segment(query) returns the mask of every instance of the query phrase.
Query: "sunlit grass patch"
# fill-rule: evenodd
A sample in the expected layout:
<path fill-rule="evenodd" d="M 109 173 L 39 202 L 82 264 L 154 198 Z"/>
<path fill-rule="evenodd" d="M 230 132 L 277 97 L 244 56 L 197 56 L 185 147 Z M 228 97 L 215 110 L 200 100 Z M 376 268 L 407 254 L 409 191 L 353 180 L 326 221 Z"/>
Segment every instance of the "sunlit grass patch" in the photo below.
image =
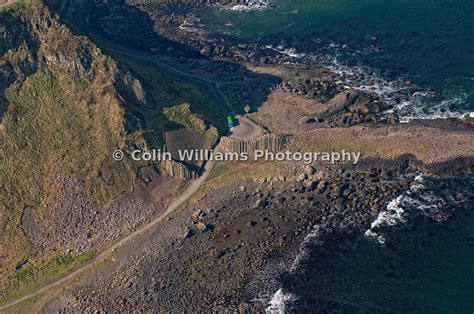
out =
<path fill-rule="evenodd" d="M 95 256 L 95 252 L 91 251 L 76 255 L 68 254 L 60 255 L 62 254 L 53 255 L 49 260 L 40 262 L 37 264 L 30 262 L 12 274 L 10 284 L 7 289 L 0 294 L 0 303 L 4 303 L 10 300 L 26 294 L 40 287 L 53 281 L 62 275 L 76 268 L 89 260 Z"/>

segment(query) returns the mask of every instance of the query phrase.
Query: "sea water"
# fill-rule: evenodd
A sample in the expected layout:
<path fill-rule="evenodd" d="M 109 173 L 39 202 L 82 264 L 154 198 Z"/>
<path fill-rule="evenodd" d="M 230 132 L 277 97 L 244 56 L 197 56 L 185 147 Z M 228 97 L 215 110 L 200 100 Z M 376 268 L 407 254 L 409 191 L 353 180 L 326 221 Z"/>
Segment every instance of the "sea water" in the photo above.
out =
<path fill-rule="evenodd" d="M 301 54 L 322 53 L 333 54 L 339 64 L 356 67 L 368 65 L 387 80 L 409 79 L 419 88 L 427 92 L 432 91 L 439 93 L 439 97 L 431 98 L 419 93 L 409 102 L 399 104 L 401 110 L 409 110 L 409 117 L 416 115 L 422 118 L 430 118 L 458 116 L 468 117 L 474 110 L 474 5 L 474 1 L 446 0 L 363 0 L 273 0 L 274 4 L 278 5 L 278 9 L 250 10 L 243 12 L 210 9 L 202 15 L 207 30 L 226 34 L 243 40 L 250 39 L 277 46 L 281 43 L 293 45 L 283 48 L 295 55 Z"/>
<path fill-rule="evenodd" d="M 390 202 L 369 227 L 366 232 L 348 234 L 334 233 L 321 239 L 318 225 L 308 237 L 292 266 L 284 276 L 279 288 L 268 303 L 267 311 L 273 313 L 297 311 L 302 312 L 340 311 L 353 312 L 470 313 L 474 312 L 474 194 L 472 190 L 474 179 L 473 175 L 451 178 L 418 176 L 413 187 Z"/>
<path fill-rule="evenodd" d="M 327 58 L 314 58 L 342 75 L 356 77 L 346 81 L 348 85 L 388 96 L 398 89 L 406 88 L 410 98 L 397 104 L 395 109 L 402 113 L 402 122 L 417 118 L 424 119 L 473 116 L 474 107 L 474 1 L 447 0 L 272 0 L 279 8 L 239 11 L 208 9 L 202 16 L 206 30 L 245 40 L 257 41 L 263 49 L 274 49 L 291 57 L 295 63 L 303 63 L 313 60 L 307 56 L 324 54 Z M 321 244 L 317 229 L 310 233 L 302 246 L 302 250 L 275 292 L 268 300 L 268 312 L 312 312 L 316 311 L 383 312 L 437 312 L 474 313 L 474 215 L 473 176 L 454 178 L 418 177 L 418 187 L 394 199 L 365 232 L 346 234 L 334 234 Z M 439 207 L 445 207 L 450 216 L 447 220 L 429 216 Z M 465 196 L 464 202 L 455 202 L 453 195 L 459 192 Z"/>

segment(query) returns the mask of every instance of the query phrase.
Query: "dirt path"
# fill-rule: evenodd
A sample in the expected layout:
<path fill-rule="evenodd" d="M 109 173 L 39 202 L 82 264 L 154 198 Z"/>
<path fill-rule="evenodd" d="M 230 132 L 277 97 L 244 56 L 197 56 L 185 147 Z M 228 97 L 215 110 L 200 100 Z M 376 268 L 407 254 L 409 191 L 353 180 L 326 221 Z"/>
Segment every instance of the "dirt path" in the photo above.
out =
<path fill-rule="evenodd" d="M 239 122 L 236 126 L 231 129 L 231 133 L 230 137 L 235 138 L 243 139 L 245 140 L 257 138 L 263 134 L 261 129 L 255 125 L 252 121 L 245 117 L 239 116 L 236 117 Z"/>
<path fill-rule="evenodd" d="M 188 186 L 167 208 L 161 215 L 152 221 L 126 236 L 103 251 L 91 260 L 59 279 L 22 297 L 8 303 L 0 305 L 0 311 L 8 309 L 20 303 L 31 299 L 41 294 L 46 293 L 67 283 L 90 270 L 95 266 L 105 262 L 109 262 L 108 257 L 117 249 L 123 245 L 137 245 L 135 240 L 133 243 L 131 240 L 142 235 L 156 226 L 181 206 L 202 186 L 215 164 L 215 161 L 208 161 L 205 166 L 203 173 L 198 179 L 192 180 Z M 242 117 L 238 117 L 240 124 L 246 126 L 239 131 L 239 135 L 246 139 L 250 138 L 256 134 L 261 134 L 261 129 L 250 120 Z M 218 145 L 215 151 L 221 151 Z"/>
<path fill-rule="evenodd" d="M 136 230 L 114 244 L 107 248 L 95 257 L 78 268 L 53 282 L 22 297 L 8 303 L 0 305 L 0 311 L 10 308 L 20 303 L 31 299 L 41 294 L 46 293 L 67 283 L 90 270 L 95 266 L 107 261 L 107 258 L 117 249 L 123 245 L 131 244 L 136 246 L 131 240 L 143 234 L 153 228 L 161 222 L 187 201 L 203 184 L 214 166 L 215 162 L 209 161 L 205 165 L 202 176 L 197 179 L 192 181 L 189 185 L 167 208 L 161 215 L 152 221 Z M 135 55 L 132 57 L 146 60 L 163 70 L 165 70 L 181 77 L 185 77 L 189 80 L 199 81 L 207 86 L 208 91 L 217 99 L 222 111 L 231 112 L 231 107 L 227 98 L 219 88 L 217 83 L 209 79 L 192 74 L 183 72 L 161 62 L 145 57 Z M 239 124 L 232 129 L 232 138 L 251 139 L 262 135 L 262 129 L 250 120 L 242 116 L 238 116 Z M 127 51 L 111 48 L 113 52 L 131 56 Z M 217 152 L 221 149 L 218 145 L 215 150 Z M 8 0 L 8 4 L 16 0 Z"/>

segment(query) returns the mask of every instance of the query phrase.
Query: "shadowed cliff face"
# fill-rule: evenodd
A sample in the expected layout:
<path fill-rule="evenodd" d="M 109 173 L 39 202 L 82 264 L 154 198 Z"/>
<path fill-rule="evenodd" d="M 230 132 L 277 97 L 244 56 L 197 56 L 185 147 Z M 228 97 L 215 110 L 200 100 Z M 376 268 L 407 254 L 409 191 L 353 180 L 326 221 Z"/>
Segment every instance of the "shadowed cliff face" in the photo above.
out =
<path fill-rule="evenodd" d="M 14 16 L 7 12 L 3 11 L 0 14 L 0 21 L 3 21 L 0 25 L 0 112 L 0 118 L 4 114 L 7 109 L 7 105 L 4 93 L 8 86 L 18 78 L 24 78 L 32 73 L 36 68 L 37 61 L 35 55 L 31 52 L 29 47 L 34 47 L 38 45 L 32 37 L 28 36 L 28 27 L 18 16 Z"/>
<path fill-rule="evenodd" d="M 39 6 L 23 6 L 7 11 L 0 12 L 0 28 L 2 32 L 0 36 L 0 93 L 2 97 L 0 101 L 0 113 L 3 115 L 7 108 L 6 101 L 4 97 L 5 91 L 12 83 L 18 80 L 22 81 L 30 75 L 40 69 L 46 69 L 58 73 L 66 74 L 74 79 L 85 80 L 91 83 L 97 78 L 107 76 L 114 82 L 115 88 L 121 91 L 120 97 L 122 101 L 129 102 L 146 103 L 146 97 L 140 82 L 135 79 L 127 70 L 120 67 L 110 59 L 104 58 L 105 63 L 102 68 L 92 64 L 101 56 L 101 50 L 84 37 L 75 37 L 62 23 L 52 16 L 46 8 Z"/>
<path fill-rule="evenodd" d="M 198 47 L 194 48 L 189 47 L 186 40 L 179 38 L 172 39 L 187 44 L 182 44 L 168 39 L 159 33 L 164 19 L 173 18 L 173 9 L 166 9 L 162 11 L 156 3 L 144 5 L 140 2 L 119 0 L 105 1 L 97 1 L 86 0 L 72 3 L 66 7 L 50 3 L 50 7 L 58 13 L 71 28 L 88 35 L 109 54 L 117 58 L 127 52 L 127 58 L 144 63 L 143 58 L 156 60 L 183 72 L 212 82 L 219 85 L 223 95 L 214 95 L 205 90 L 200 82 L 179 76 L 174 73 L 167 73 L 174 79 L 185 80 L 204 92 L 209 102 L 209 108 L 195 108 L 193 109 L 207 118 L 215 106 L 219 112 L 218 119 L 229 110 L 237 113 L 243 112 L 243 104 L 249 103 L 253 108 L 258 108 L 267 97 L 271 88 L 279 79 L 270 75 L 251 72 L 241 65 L 234 63 L 210 59 L 202 54 Z M 212 45 L 213 41 L 219 42 L 219 38 L 202 38 Z M 221 104 L 228 101 L 228 109 Z"/>

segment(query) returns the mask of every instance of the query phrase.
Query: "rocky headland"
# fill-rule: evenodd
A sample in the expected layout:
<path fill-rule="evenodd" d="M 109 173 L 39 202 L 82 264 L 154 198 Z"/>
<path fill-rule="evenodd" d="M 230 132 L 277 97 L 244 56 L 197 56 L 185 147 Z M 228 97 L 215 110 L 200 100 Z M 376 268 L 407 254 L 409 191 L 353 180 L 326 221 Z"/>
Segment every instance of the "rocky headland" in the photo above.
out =
<path fill-rule="evenodd" d="M 122 1 L 95 2 L 88 10 L 88 25 L 78 24 L 110 47 L 126 46 L 127 58 L 132 59 L 130 51 L 142 50 L 141 58 L 173 65 L 174 71 L 167 72 L 196 81 L 198 76 L 217 90 L 212 97 L 227 101 L 239 114 L 247 107 L 250 112 L 246 115 L 266 133 L 257 139 L 248 140 L 221 138 L 221 147 L 231 152 L 265 147 L 280 151 L 334 151 L 342 149 L 361 153 L 363 159 L 357 164 L 315 162 L 309 165 L 299 162 L 276 162 L 218 163 L 197 192 L 166 219 L 115 249 L 99 263 L 67 284 L 56 286 L 47 293 L 37 295 L 30 308 L 40 311 L 83 312 L 101 311 L 110 312 L 152 311 L 156 312 L 211 311 L 234 312 L 263 311 L 295 259 L 306 236 L 319 226 L 321 241 L 335 232 L 347 237 L 366 233 L 380 216 L 396 215 L 387 207 L 392 201 L 418 184 L 417 176 L 458 176 L 471 174 L 474 160 L 472 119 L 414 120 L 404 124 L 394 107 L 411 97 L 412 82 L 405 80 L 398 82 L 400 89 L 387 96 L 351 83 L 367 78 L 340 73 L 329 67 L 323 57 L 303 55 L 256 41 L 240 42 L 230 37 L 206 33 L 195 27 L 200 21 L 192 12 L 174 10 L 175 6 L 221 4 L 241 4 L 229 1 L 129 1 L 126 6 Z M 57 184 L 47 204 L 51 210 L 43 221 L 37 220 L 31 207 L 25 207 L 18 216 L 26 237 L 38 247 L 79 253 L 91 250 L 100 250 L 159 215 L 191 179 L 196 179 L 198 172 L 180 163 L 170 162 L 158 167 L 140 167 L 132 171 L 133 180 L 121 181 L 114 174 L 113 163 L 104 162 L 96 170 L 103 182 L 131 187 L 125 191 L 109 191 L 110 202 L 99 205 L 83 195 L 85 182 L 58 172 L 49 173 Z M 56 54 L 42 46 L 41 36 L 34 39 L 43 49 L 16 54 L 25 57 L 19 61 L 2 63 L 13 69 L 29 69 L 25 77 L 42 67 L 91 82 L 103 77 L 106 68 L 116 80 L 108 83 L 102 93 L 109 92 L 126 104 L 132 101 L 136 108 L 151 106 L 153 81 L 142 75 L 136 80 L 134 73 L 107 58 L 108 63 L 93 66 L 101 56 L 101 50 L 92 45 L 63 52 L 59 41 Z M 473 202 L 472 195 L 463 191 L 451 194 L 448 202 L 438 201 L 426 217 L 436 223 L 442 223 L 455 214 L 455 210 Z M 189 128 L 168 131 L 164 136 L 172 150 L 195 145 L 205 147 L 212 143 L 201 131 Z M 156 132 L 147 127 L 131 109 L 116 131 L 125 136 L 144 129 L 151 133 Z M 57 25 L 59 34 L 67 33 L 58 20 L 49 16 L 41 21 L 21 24 L 48 35 L 52 25 Z M 149 17 L 152 24 L 142 27 L 148 32 L 136 32 L 136 47 L 118 34 L 129 28 L 143 26 L 137 9 Z M 0 69 L 9 85 L 21 77 L 12 77 L 16 72 L 0 65 Z M 89 2 L 73 3 L 68 10 L 80 13 Z M 128 143 L 129 149 L 138 144 L 148 147 L 146 140 L 139 137 Z M 9 33 L 2 39 L 13 43 L 17 36 Z M 184 45 L 189 51 L 180 50 L 176 43 Z M 54 38 L 45 37 L 44 42 L 56 42 Z M 124 28 L 117 32 L 118 23 Z M 7 50 L 0 52 L 8 58 Z"/>

